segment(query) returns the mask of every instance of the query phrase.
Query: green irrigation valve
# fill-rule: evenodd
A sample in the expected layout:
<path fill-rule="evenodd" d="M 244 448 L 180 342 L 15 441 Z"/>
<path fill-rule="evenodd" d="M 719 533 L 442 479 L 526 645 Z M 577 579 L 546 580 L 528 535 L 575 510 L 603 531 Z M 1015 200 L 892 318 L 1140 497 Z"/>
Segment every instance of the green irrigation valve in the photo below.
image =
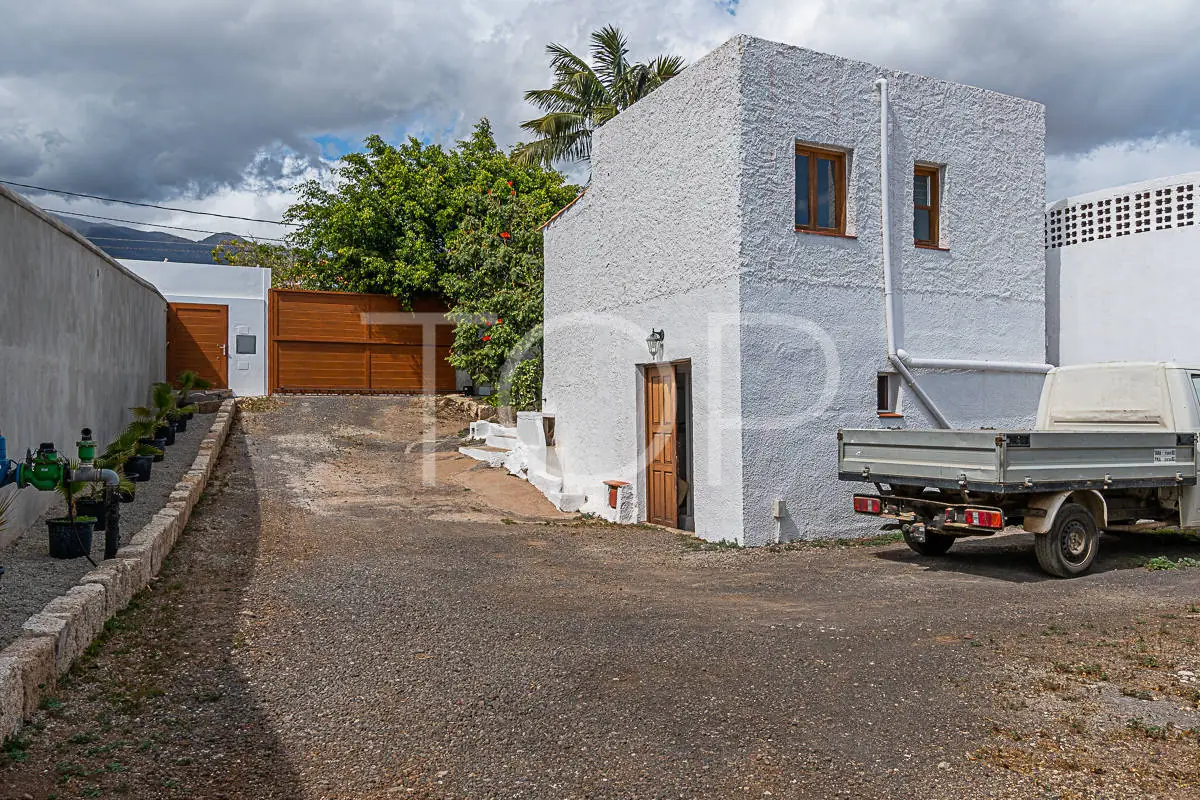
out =
<path fill-rule="evenodd" d="M 81 432 L 81 440 L 77 442 L 78 452 L 78 458 L 81 464 L 85 465 L 89 465 L 95 460 L 97 446 L 95 442 L 92 438 L 92 432 L 90 428 L 83 428 Z"/>
<path fill-rule="evenodd" d="M 60 458 L 53 443 L 42 443 L 35 455 L 22 466 L 19 481 L 20 486 L 32 486 L 41 491 L 52 491 L 65 482 L 68 464 Z"/>

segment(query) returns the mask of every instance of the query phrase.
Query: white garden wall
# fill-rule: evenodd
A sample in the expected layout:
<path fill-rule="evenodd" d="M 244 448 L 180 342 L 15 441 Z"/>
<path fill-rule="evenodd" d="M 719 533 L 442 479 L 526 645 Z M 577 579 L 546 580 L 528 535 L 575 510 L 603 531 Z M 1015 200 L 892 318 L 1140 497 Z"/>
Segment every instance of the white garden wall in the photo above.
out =
<path fill-rule="evenodd" d="M 1169 361 L 1200 366 L 1200 317 L 1192 311 L 1190 300 L 1200 296 L 1200 227 L 1197 223 L 1196 199 L 1200 188 L 1200 173 L 1190 173 L 1108 189 L 1062 200 L 1048 206 L 1046 220 L 1048 299 L 1048 353 L 1054 363 L 1068 365 L 1120 360 Z"/>

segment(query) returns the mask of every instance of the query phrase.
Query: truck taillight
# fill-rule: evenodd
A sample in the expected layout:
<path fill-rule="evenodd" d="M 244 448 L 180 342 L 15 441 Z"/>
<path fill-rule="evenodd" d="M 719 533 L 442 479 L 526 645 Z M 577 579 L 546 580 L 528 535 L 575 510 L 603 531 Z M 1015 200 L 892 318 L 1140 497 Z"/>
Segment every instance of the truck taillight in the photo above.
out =
<path fill-rule="evenodd" d="M 998 511 L 979 509 L 966 509 L 964 513 L 964 522 L 969 526 L 993 529 L 1001 529 L 1004 525 L 1002 513 Z"/>
<path fill-rule="evenodd" d="M 882 510 L 881 502 L 879 498 L 862 496 L 855 496 L 853 499 L 853 505 L 855 512 L 869 514 L 880 514 Z"/>

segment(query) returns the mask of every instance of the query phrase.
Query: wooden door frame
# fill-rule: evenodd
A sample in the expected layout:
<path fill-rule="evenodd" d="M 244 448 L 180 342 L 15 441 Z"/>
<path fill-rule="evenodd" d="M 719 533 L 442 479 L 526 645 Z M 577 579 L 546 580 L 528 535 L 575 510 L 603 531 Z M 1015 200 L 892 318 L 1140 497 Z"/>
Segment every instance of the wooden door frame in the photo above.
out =
<path fill-rule="evenodd" d="M 640 442 L 642 442 L 639 475 L 644 501 L 640 516 L 643 521 L 649 522 L 651 518 L 650 444 L 651 430 L 649 415 L 648 389 L 650 375 L 655 372 L 669 370 L 672 378 L 674 399 L 677 407 L 678 399 L 678 368 L 685 365 L 690 373 L 692 369 L 691 359 L 680 359 L 668 362 L 652 362 L 639 365 L 640 388 L 638 414 L 641 430 Z M 672 408 L 673 428 L 672 442 L 678 454 L 679 422 L 677 408 Z M 679 527 L 678 508 L 678 490 L 675 491 L 676 505 L 674 512 L 675 528 Z M 694 498 L 694 475 L 689 480 L 689 490 Z M 679 480 L 679 464 L 675 463 L 675 481 Z M 695 435 L 692 429 L 694 418 L 688 428 L 688 437 Z"/>
<path fill-rule="evenodd" d="M 220 312 L 223 322 L 223 328 L 225 344 L 224 358 L 220 361 L 223 385 L 212 388 L 227 389 L 229 385 L 229 362 L 230 358 L 229 323 L 229 308 L 228 304 L 209 303 L 172 302 L 168 301 L 167 324 L 168 330 L 170 325 L 170 317 L 173 309 L 184 308 L 203 310 L 216 310 Z M 167 375 L 167 381 L 173 383 L 177 376 Z M 168 347 L 171 345 L 168 338 Z"/>

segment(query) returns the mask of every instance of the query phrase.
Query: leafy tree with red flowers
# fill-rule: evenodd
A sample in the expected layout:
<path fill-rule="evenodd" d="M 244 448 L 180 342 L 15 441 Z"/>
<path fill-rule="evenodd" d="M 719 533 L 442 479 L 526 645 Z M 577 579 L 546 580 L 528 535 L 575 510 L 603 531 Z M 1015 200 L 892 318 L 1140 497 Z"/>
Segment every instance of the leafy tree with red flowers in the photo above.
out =
<path fill-rule="evenodd" d="M 540 404 L 540 346 L 513 349 L 540 328 L 542 317 L 542 235 L 538 227 L 579 193 L 558 171 L 533 164 L 522 164 L 497 146 L 486 118 L 477 124 L 471 136 L 449 149 L 411 139 L 397 147 L 374 135 L 365 139 L 366 151 L 345 155 L 334 170 L 332 185 L 310 180 L 300 186 L 300 199 L 283 217 L 299 226 L 289 242 L 297 258 L 297 284 L 305 288 L 390 294 L 410 305 L 417 297 L 435 295 L 449 302 L 456 327 L 452 364 L 471 373 L 473 382 L 501 388 L 500 402 L 516 402 L 522 409 Z M 512 379 L 519 389 L 512 397 L 506 387 Z M 526 364 L 518 354 L 527 353 Z"/>

